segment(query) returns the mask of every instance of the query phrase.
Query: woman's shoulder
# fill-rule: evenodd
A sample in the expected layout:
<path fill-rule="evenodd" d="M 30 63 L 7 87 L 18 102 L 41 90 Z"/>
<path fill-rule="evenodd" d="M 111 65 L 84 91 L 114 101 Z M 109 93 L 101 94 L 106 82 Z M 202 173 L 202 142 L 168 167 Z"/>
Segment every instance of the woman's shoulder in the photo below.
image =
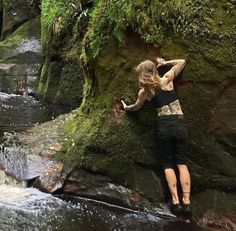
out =
<path fill-rule="evenodd" d="M 161 83 L 160 81 L 160 86 L 162 90 L 166 90 L 169 91 L 174 90 L 174 86 L 173 81 L 167 81 L 169 80 L 165 77 L 164 77 L 160 78 Z"/>
<path fill-rule="evenodd" d="M 146 92 L 144 88 L 141 88 L 138 93 L 138 96 L 141 97 L 145 98 L 146 96 Z"/>
<path fill-rule="evenodd" d="M 139 91 L 139 98 L 146 99 L 144 100 L 150 101 L 153 97 L 154 95 L 155 97 L 155 89 L 151 89 L 148 91 L 147 89 L 143 88 L 142 87 Z"/>

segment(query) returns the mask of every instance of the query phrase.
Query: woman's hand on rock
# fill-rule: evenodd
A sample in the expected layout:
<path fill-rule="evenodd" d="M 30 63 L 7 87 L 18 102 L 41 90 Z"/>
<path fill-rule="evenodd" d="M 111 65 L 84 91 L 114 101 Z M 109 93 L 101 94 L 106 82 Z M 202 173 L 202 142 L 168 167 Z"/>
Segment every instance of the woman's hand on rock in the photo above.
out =
<path fill-rule="evenodd" d="M 124 110 L 127 110 L 128 106 L 126 104 L 122 99 L 121 102 Z"/>

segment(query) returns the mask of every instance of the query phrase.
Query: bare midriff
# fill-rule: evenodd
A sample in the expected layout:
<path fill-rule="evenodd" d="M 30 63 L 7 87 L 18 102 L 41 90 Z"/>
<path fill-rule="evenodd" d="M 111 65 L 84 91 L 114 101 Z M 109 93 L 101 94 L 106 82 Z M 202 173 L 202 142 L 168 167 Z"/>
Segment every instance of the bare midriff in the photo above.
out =
<path fill-rule="evenodd" d="M 179 100 L 178 99 L 172 102 L 167 105 L 165 105 L 159 108 L 157 108 L 158 114 L 158 116 L 173 115 L 183 115 L 183 112 L 181 108 Z"/>

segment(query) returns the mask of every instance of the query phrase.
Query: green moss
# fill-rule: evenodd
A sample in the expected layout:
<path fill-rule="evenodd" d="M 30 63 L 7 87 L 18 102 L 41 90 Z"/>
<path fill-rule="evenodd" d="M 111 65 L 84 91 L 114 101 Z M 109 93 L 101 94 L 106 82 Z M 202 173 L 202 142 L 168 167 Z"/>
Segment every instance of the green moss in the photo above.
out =
<path fill-rule="evenodd" d="M 205 141 L 208 135 L 208 131 L 207 130 L 208 124 L 211 117 L 211 112 L 210 108 L 214 108 L 218 91 L 219 91 L 219 87 L 224 87 L 219 83 L 214 84 L 194 83 L 190 85 L 192 86 L 187 88 L 189 89 L 186 91 L 181 90 L 181 86 L 179 89 L 179 93 L 180 99 L 182 103 L 183 109 L 187 118 L 189 121 L 189 129 L 191 136 L 192 141 L 197 139 L 200 143 Z M 206 129 L 198 129 L 201 127 Z"/>
<path fill-rule="evenodd" d="M 134 159 L 143 156 L 147 156 L 148 150 L 154 147 L 146 147 L 144 146 L 154 138 L 147 134 L 149 127 L 146 128 L 147 130 L 135 127 L 137 120 L 143 121 L 138 118 L 136 118 L 122 125 L 112 123 L 113 117 L 109 111 L 96 111 L 96 116 L 95 118 L 91 112 L 91 115 L 85 115 L 80 113 L 73 121 L 71 121 L 65 126 L 73 131 L 75 145 L 70 148 L 66 154 L 59 153 L 57 158 L 61 159 L 68 167 L 76 163 L 79 166 L 89 167 L 89 166 L 94 165 L 104 173 L 110 177 L 115 181 L 129 186 L 133 186 L 132 173 L 135 169 Z M 128 151 L 127 147 L 133 147 Z M 146 144 L 141 144 L 141 140 Z M 76 125 L 77 129 L 75 133 L 75 127 Z"/>
<path fill-rule="evenodd" d="M 209 24 L 213 29 L 214 27 L 215 32 L 225 34 L 232 33 L 234 29 L 232 26 L 234 24 L 236 13 L 235 3 L 232 2 L 234 1 L 230 1 L 224 0 L 226 1 L 219 1 L 215 0 L 211 2 L 212 6 L 211 7 L 215 10 L 211 12 L 211 18 L 208 19 L 209 23 Z"/>
<path fill-rule="evenodd" d="M 163 38 L 172 33 L 182 39 L 197 43 L 203 42 L 207 39 L 209 42 L 213 38 L 217 40 L 220 38 L 228 36 L 228 29 L 222 30 L 217 29 L 218 25 L 213 24 L 212 22 L 217 22 L 218 18 L 221 17 L 221 13 L 217 13 L 217 10 L 222 12 L 224 3 L 217 4 L 215 0 L 213 5 L 209 0 L 195 2 L 191 0 L 187 1 L 154 1 L 150 3 L 149 1 L 138 1 L 132 2 L 111 0 L 106 4 L 102 1 L 97 1 L 91 14 L 91 18 L 87 33 L 84 39 L 84 44 L 90 56 L 96 57 L 101 49 L 102 45 L 106 43 L 107 37 L 112 34 L 119 41 L 123 41 L 125 32 L 127 28 L 131 28 L 140 35 L 143 40 L 148 43 L 160 44 L 164 41 Z M 230 19 L 226 19 L 229 26 L 233 21 L 229 22 Z"/>
<path fill-rule="evenodd" d="M 81 37 L 82 38 L 87 27 L 88 10 L 85 5 L 88 1 L 83 1 L 83 10 L 81 13 L 75 2 L 62 0 L 58 1 L 50 0 L 45 0 L 42 5 L 42 17 L 41 21 L 42 25 L 42 39 L 44 55 L 47 58 L 41 75 L 38 91 L 40 98 L 46 101 L 58 104 L 68 105 L 74 108 L 80 104 L 82 100 L 84 80 L 84 73 L 80 57 L 82 52 Z M 59 17 L 61 21 L 57 25 Z M 55 32 L 55 26 L 59 29 Z M 58 64 L 59 68 L 56 67 Z"/>
<path fill-rule="evenodd" d="M 55 89 L 54 89 L 49 86 L 54 85 L 55 88 L 57 86 L 59 82 L 59 78 L 61 74 L 62 68 L 62 64 L 58 62 L 56 62 L 48 63 L 48 60 L 47 60 L 44 65 L 42 69 L 40 81 L 39 83 L 38 94 L 40 96 L 44 99 L 48 96 L 54 98 L 56 94 Z M 53 78 L 51 77 L 52 75 L 57 77 L 58 78 Z"/>
<path fill-rule="evenodd" d="M 13 54 L 13 50 L 18 47 L 21 42 L 25 39 L 33 37 L 39 38 L 40 36 L 40 21 L 39 17 L 37 17 L 27 22 L 20 27 L 4 41 L 0 42 L 0 56 L 1 56 L 0 60 L 3 61 L 9 58 L 9 55 L 11 58 Z"/>
<path fill-rule="evenodd" d="M 42 69 L 41 76 L 38 89 L 38 94 L 43 100 L 48 101 L 53 101 L 54 103 L 61 104 L 67 106 L 74 107 L 80 104 L 82 100 L 83 89 L 84 79 L 83 72 L 80 66 L 78 66 L 74 63 L 70 63 L 57 61 L 48 63 L 47 60 Z"/>
<path fill-rule="evenodd" d="M 156 112 L 145 109 L 142 113 L 131 113 L 121 119 L 124 122 L 117 122 L 113 110 L 115 97 L 124 97 L 127 101 L 131 102 L 136 98 L 138 87 L 136 74 L 132 68 L 138 64 L 138 59 L 145 56 L 145 54 L 137 50 L 132 46 L 140 41 L 137 37 L 133 36 L 132 41 L 127 40 L 127 46 L 128 50 L 119 49 L 117 45 L 117 41 L 111 39 L 107 46 L 102 51 L 100 57 L 97 57 L 96 63 L 94 63 L 96 82 L 93 82 L 94 78 L 87 78 L 85 88 L 85 96 L 84 101 L 78 112 L 78 116 L 68 126 L 69 130 L 73 130 L 75 146 L 69 149 L 65 155 L 61 154 L 60 157 L 68 166 L 75 162 L 79 166 L 95 166 L 115 181 L 133 187 L 133 180 L 135 168 L 135 159 L 150 159 L 154 160 L 153 151 L 157 148 L 155 144 L 155 134 L 152 122 L 155 120 Z M 147 50 L 147 46 L 141 45 L 143 51 Z M 130 56 L 130 48 L 135 52 Z M 153 56 L 155 51 L 150 50 L 150 54 Z M 116 59 L 112 58 L 115 53 Z M 112 48 L 114 52 L 109 52 Z M 127 81 L 129 83 L 124 86 Z M 131 173 L 129 169 L 133 169 Z"/>
<path fill-rule="evenodd" d="M 235 47 L 233 45 L 231 41 L 225 42 L 224 46 L 220 46 L 216 41 L 208 42 L 210 43 L 195 44 L 193 43 L 190 47 L 188 42 L 182 40 L 182 39 L 175 36 L 171 36 L 166 38 L 166 39 L 161 47 L 162 49 L 162 56 L 167 59 L 171 59 L 175 57 L 180 57 L 186 59 L 187 63 L 186 67 L 184 71 L 184 80 L 203 81 L 221 81 L 225 80 L 229 78 L 234 78 L 235 68 L 234 64 L 236 60 L 234 54 Z"/>
<path fill-rule="evenodd" d="M 31 20 L 33 18 L 40 14 L 39 3 L 38 1 L 33 0 L 15 0 L 11 1 L 7 0 L 3 0 L 1 1 L 2 7 L 2 12 L 1 16 L 2 18 L 2 22 L 1 39 L 4 39 L 21 26 L 26 22 Z"/>

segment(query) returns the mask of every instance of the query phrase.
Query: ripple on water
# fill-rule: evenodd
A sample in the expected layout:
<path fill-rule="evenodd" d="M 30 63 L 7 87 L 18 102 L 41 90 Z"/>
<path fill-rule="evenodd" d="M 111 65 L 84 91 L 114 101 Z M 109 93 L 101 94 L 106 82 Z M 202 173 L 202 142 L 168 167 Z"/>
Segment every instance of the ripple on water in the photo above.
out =
<path fill-rule="evenodd" d="M 30 127 L 32 127 L 36 124 L 48 121 L 57 116 L 66 112 L 67 109 L 59 107 L 54 107 L 51 105 L 45 105 L 39 102 L 30 96 L 25 96 L 12 94 L 0 93 L 0 140 L 3 132 L 13 132 L 11 131 L 19 132 L 23 131 Z"/>

